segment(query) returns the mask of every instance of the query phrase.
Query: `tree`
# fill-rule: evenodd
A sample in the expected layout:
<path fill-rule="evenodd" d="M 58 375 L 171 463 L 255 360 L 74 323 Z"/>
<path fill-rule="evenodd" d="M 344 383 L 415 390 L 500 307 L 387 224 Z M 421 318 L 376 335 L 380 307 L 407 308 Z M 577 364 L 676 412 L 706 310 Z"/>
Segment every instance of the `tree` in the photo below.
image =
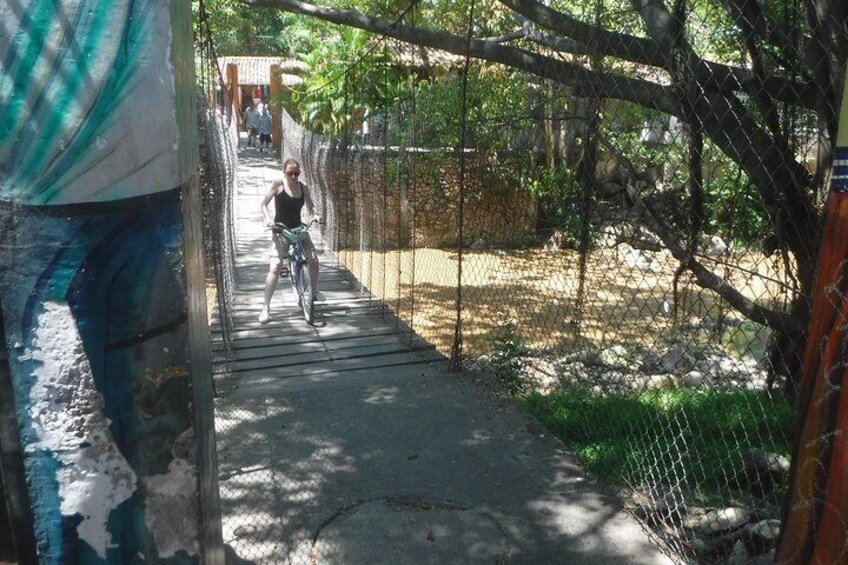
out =
<path fill-rule="evenodd" d="M 596 2 L 516 0 L 477 1 L 477 7 L 489 16 L 475 20 L 474 36 L 469 42 L 462 33 L 466 5 L 424 0 L 409 5 L 441 17 L 418 17 L 415 27 L 397 19 L 401 7 L 389 5 L 390 17 L 373 16 L 373 2 L 359 0 L 360 12 L 292 0 L 242 0 L 248 5 L 282 10 L 389 36 L 407 42 L 469 56 L 524 71 L 596 99 L 625 101 L 657 113 L 676 117 L 686 124 L 693 140 L 692 153 L 706 140 L 717 147 L 743 171 L 769 210 L 769 230 L 790 260 L 798 286 L 798 295 L 787 312 L 749 298 L 699 261 L 690 237 L 678 235 L 631 190 L 628 195 L 646 224 L 702 287 L 713 290 L 745 316 L 775 331 L 773 367 L 793 377 L 798 371 L 810 309 L 810 299 L 820 243 L 821 204 L 831 157 L 848 46 L 848 4 L 842 0 L 680 0 L 600 0 Z M 815 139 L 820 150 L 815 168 L 808 170 L 798 144 Z M 699 175 L 693 174 L 690 192 L 695 218 L 703 195 Z M 801 120 L 809 124 L 800 139 L 797 134 Z M 709 35 L 695 28 L 709 22 Z M 449 3 L 454 9 L 438 11 Z"/>
<path fill-rule="evenodd" d="M 303 51 L 309 46 L 310 38 L 314 36 L 317 25 L 283 12 L 271 13 L 264 11 L 252 10 L 238 0 L 208 0 L 202 3 L 198 0 L 192 1 L 195 18 L 200 17 L 201 3 L 210 26 L 218 56 L 238 56 L 287 55 Z"/>

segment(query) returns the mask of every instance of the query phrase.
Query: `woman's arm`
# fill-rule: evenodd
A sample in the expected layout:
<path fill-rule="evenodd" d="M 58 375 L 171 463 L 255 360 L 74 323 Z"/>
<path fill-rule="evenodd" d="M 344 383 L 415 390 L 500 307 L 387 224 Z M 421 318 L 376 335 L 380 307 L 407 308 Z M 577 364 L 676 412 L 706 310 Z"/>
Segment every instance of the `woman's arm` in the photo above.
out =
<path fill-rule="evenodd" d="M 263 199 L 260 206 L 260 212 L 266 225 L 273 225 L 274 215 L 270 210 L 268 206 L 269 204 L 277 193 L 278 189 L 281 184 L 281 181 L 275 181 Z"/>

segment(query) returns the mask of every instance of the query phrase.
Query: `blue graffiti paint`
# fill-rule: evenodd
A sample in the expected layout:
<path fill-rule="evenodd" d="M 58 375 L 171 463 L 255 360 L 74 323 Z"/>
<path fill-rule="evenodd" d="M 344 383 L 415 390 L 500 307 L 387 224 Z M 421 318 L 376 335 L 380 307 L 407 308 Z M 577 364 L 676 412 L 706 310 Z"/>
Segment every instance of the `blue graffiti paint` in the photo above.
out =
<path fill-rule="evenodd" d="M 154 490 L 173 460 L 172 446 L 193 426 L 186 348 L 186 313 L 179 189 L 195 163 L 182 141 L 192 126 L 187 78 L 176 82 L 173 68 L 191 68 L 188 36 L 172 44 L 173 22 L 189 22 L 189 4 L 144 0 L 95 1 L 22 0 L 0 5 L 0 16 L 13 38 L 0 58 L 0 206 L 3 223 L 0 227 L 0 305 L 3 309 L 15 400 L 32 502 L 40 562 L 49 563 L 197 562 L 177 547 L 182 543 L 193 552 L 192 539 L 168 540 L 175 557 L 158 556 L 157 535 L 147 524 L 148 490 Z M 68 484 L 92 489 L 74 499 Z M 92 499 L 103 505 L 87 506 Z"/>
<path fill-rule="evenodd" d="M 150 88 L 142 74 L 150 65 L 163 66 L 168 62 L 146 60 L 155 39 L 151 24 L 162 10 L 162 5 L 153 0 L 108 3 L 83 1 L 71 12 L 64 3 L 48 0 L 30 3 L 24 10 L 17 33 L 2 61 L 2 71 L 8 80 L 0 91 L 0 168 L 5 171 L 0 181 L 0 198 L 30 204 L 53 204 L 60 201 L 67 184 L 91 167 L 110 159 L 114 149 L 126 141 L 110 134 L 116 123 L 127 119 L 128 107 L 122 106 L 132 92 Z M 45 84 L 33 84 L 34 70 L 39 70 Z M 111 53 L 112 60 L 102 69 L 104 53 Z M 57 46 L 51 46 L 57 33 L 63 34 Z M 165 147 L 170 148 L 171 142 L 164 142 Z"/>
<path fill-rule="evenodd" d="M 0 100 L 0 106 L 3 110 L 0 114 L 0 130 L 4 133 L 0 138 L 16 143 L 26 130 L 26 123 L 20 124 L 21 116 L 25 117 L 27 104 L 24 87 L 28 82 L 42 52 L 50 23 L 56 19 L 55 4 L 52 0 L 41 0 L 28 5 L 20 16 L 20 24 L 14 36 L 9 49 L 2 61 L 0 71 L 4 76 L 12 77 L 11 84 Z M 4 148 L 0 144 L 0 156 Z"/>
<path fill-rule="evenodd" d="M 29 488 L 33 506 L 34 529 L 37 541 L 37 550 L 41 561 L 47 563 L 57 563 L 61 561 L 64 551 L 65 535 L 65 523 L 60 511 L 61 502 L 55 477 L 60 465 L 51 452 L 39 451 L 31 454 L 25 461 L 24 465 L 29 481 Z"/>
<path fill-rule="evenodd" d="M 189 380 L 185 372 L 159 382 L 151 379 L 149 373 L 187 366 L 184 324 L 186 310 L 181 248 L 181 207 L 176 189 L 170 198 L 145 207 L 134 206 L 110 213 L 45 214 L 35 209 L 21 209 L 22 225 L 28 225 L 26 262 L 12 260 L 8 253 L 16 253 L 24 245 L 14 244 L 3 248 L 0 289 L 10 319 L 20 320 L 6 336 L 15 344 L 10 361 L 13 375 L 22 377 L 14 382 L 19 421 L 23 424 L 25 442 L 34 443 L 38 439 L 32 428 L 29 375 L 33 375 L 39 363 L 23 353 L 34 347 L 31 340 L 45 301 L 61 301 L 69 304 L 96 387 L 103 399 L 103 410 L 118 449 L 140 479 L 166 472 L 173 457 L 171 450 L 178 436 L 191 427 Z M 32 493 L 39 551 L 44 563 L 127 563 L 140 555 L 156 556 L 156 550 L 144 519 L 144 499 L 138 492 L 109 514 L 107 527 L 116 548 L 108 550 L 105 561 L 75 533 L 79 517 L 60 515 L 59 487 L 55 477 L 61 463 L 49 451 L 41 450 L 30 455 L 26 464 L 34 489 Z M 179 554 L 168 559 L 156 558 L 157 563 L 196 563 L 196 557 Z"/>
<path fill-rule="evenodd" d="M 30 178 L 37 178 L 46 167 L 49 160 L 53 159 L 53 149 L 60 141 L 64 133 L 66 118 L 80 97 L 80 91 L 91 86 L 89 61 L 96 59 L 104 41 L 104 31 L 121 22 L 111 20 L 109 11 L 102 9 L 97 9 L 93 2 L 83 2 L 76 11 L 71 27 L 78 32 L 75 36 L 66 37 L 56 61 L 56 73 L 51 75 L 50 82 L 32 106 L 32 117 L 37 120 L 39 133 L 27 139 L 22 145 L 23 150 L 27 152 L 28 161 L 22 168 L 25 175 Z"/>

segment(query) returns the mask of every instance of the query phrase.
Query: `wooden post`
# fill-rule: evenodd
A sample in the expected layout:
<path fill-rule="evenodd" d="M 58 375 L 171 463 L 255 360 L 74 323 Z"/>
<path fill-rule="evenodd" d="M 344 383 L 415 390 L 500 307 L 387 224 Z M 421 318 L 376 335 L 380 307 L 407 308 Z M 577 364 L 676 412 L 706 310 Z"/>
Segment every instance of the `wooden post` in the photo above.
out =
<path fill-rule="evenodd" d="M 272 117 L 272 143 L 279 156 L 281 149 L 281 138 L 282 134 L 281 123 L 281 106 L 278 100 L 279 96 L 282 92 L 281 66 L 277 64 L 270 65 L 270 91 L 268 99 L 269 106 Z"/>
<path fill-rule="evenodd" d="M 236 122 L 240 127 L 241 123 L 240 89 L 239 85 L 238 68 L 235 63 L 228 63 L 226 69 L 226 73 L 229 90 L 229 94 L 227 98 L 227 114 L 231 117 L 231 112 L 235 112 Z"/>
<path fill-rule="evenodd" d="M 846 517 L 848 513 L 848 491 L 845 474 L 848 463 L 848 369 L 845 362 L 845 352 L 848 341 L 848 327 L 845 322 L 848 305 L 848 262 L 845 257 L 848 246 L 848 73 L 843 96 L 827 208 L 812 312 L 802 369 L 799 409 L 799 433 L 796 439 L 789 490 L 775 563 L 787 565 L 805 565 L 809 563 L 846 563 Z"/>

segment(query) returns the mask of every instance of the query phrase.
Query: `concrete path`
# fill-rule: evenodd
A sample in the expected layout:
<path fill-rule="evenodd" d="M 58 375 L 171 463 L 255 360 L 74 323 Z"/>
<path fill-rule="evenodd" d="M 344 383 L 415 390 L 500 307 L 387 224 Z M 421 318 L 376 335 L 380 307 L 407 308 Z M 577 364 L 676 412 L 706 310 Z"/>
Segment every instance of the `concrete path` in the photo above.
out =
<path fill-rule="evenodd" d="M 230 374 L 219 378 L 216 417 L 224 538 L 232 563 L 356 564 L 503 563 L 549 564 L 594 563 L 647 564 L 670 563 L 613 497 L 585 476 L 561 444 L 513 402 L 490 395 L 468 377 L 447 373 L 445 360 L 424 343 L 400 331 L 392 320 L 382 315 L 381 304 L 359 297 L 349 273 L 323 264 L 320 287 L 326 301 L 318 304 L 316 326 L 307 326 L 295 308 L 290 289 L 281 284 L 272 304 L 272 321 L 262 326 L 258 322 L 268 243 L 257 214 L 259 202 L 274 175 L 274 161 L 251 150 L 242 150 L 238 202 L 238 262 L 234 352 Z"/>

